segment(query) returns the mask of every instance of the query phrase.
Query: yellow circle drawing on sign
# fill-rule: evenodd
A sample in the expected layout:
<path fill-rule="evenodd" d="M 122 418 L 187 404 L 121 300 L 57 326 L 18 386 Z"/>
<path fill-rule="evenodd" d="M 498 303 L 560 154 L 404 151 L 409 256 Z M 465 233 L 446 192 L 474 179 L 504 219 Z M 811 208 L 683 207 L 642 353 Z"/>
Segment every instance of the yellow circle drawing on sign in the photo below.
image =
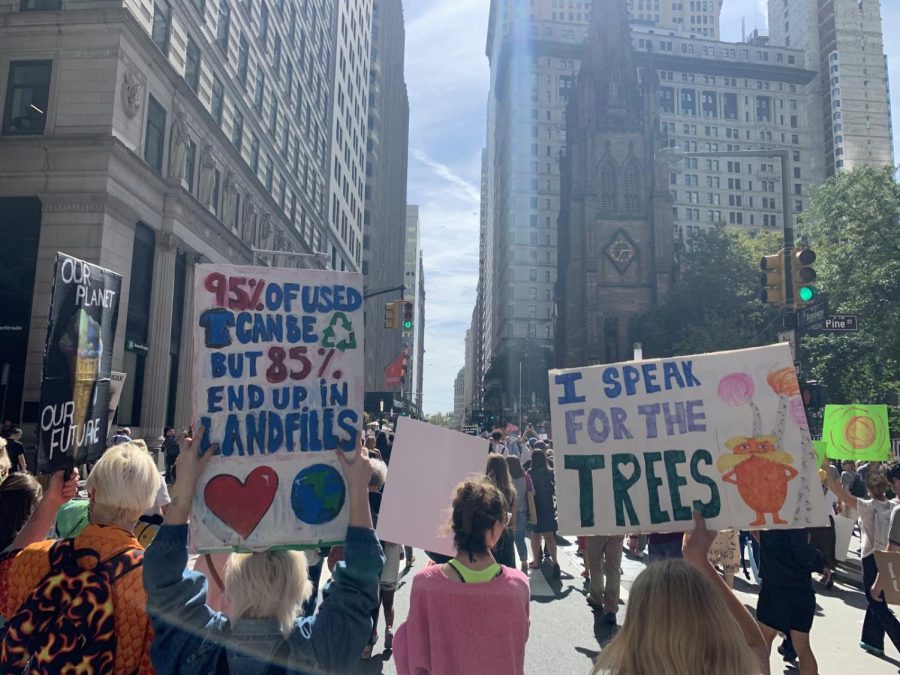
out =
<path fill-rule="evenodd" d="M 844 430 L 845 439 L 852 448 L 857 449 L 863 449 L 871 446 L 876 442 L 877 433 L 874 422 L 870 417 L 864 416 L 853 416 L 847 423 Z"/>

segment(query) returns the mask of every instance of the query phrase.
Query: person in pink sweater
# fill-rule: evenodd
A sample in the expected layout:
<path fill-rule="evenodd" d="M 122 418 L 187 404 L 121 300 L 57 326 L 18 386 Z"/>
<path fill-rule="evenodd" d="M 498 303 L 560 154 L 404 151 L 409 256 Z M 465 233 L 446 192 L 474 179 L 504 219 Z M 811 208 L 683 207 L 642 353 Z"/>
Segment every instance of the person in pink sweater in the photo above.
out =
<path fill-rule="evenodd" d="M 453 502 L 452 529 L 457 555 L 446 564 L 429 566 L 419 571 L 413 579 L 409 614 L 406 622 L 399 627 L 392 642 L 398 675 L 520 675 L 524 673 L 525 647 L 529 632 L 529 612 L 530 590 L 527 576 L 518 570 L 499 565 L 491 553 L 503 533 L 509 518 L 509 507 L 504 496 L 489 479 L 480 476 L 458 484 Z"/>

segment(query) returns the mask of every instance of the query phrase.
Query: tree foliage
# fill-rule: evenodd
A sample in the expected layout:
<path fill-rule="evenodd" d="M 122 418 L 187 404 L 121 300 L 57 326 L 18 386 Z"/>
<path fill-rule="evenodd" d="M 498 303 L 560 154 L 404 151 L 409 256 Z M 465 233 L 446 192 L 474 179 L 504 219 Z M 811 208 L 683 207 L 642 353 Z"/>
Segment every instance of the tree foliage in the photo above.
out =
<path fill-rule="evenodd" d="M 775 253 L 782 248 L 781 232 L 768 231 L 751 232 L 720 226 L 692 236 L 689 247 L 681 255 L 680 274 L 665 302 L 655 309 L 637 316 L 631 321 L 631 334 L 634 340 L 642 343 L 645 357 L 666 357 L 742 348 L 772 342 L 780 326 L 778 310 L 759 301 L 760 261 L 763 256 Z"/>
<path fill-rule="evenodd" d="M 448 428 L 453 428 L 453 413 L 436 413 L 428 416 L 427 423 Z"/>
<path fill-rule="evenodd" d="M 900 393 L 900 186 L 895 182 L 892 168 L 878 169 L 863 167 L 833 177 L 814 192 L 809 209 L 801 217 L 797 231 L 816 253 L 817 285 L 828 302 L 830 314 L 856 314 L 859 320 L 859 331 L 855 333 L 808 336 L 801 339 L 802 355 L 810 377 L 827 384 L 829 401 L 836 403 L 881 403 L 896 404 Z M 900 411 L 895 407 L 892 416 L 892 429 L 900 432 Z"/>

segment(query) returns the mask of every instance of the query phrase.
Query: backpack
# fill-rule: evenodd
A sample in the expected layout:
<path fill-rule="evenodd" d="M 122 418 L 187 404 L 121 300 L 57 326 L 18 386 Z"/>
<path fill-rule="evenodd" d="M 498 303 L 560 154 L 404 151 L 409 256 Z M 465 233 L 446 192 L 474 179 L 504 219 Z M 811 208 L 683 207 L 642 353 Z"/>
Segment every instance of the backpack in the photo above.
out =
<path fill-rule="evenodd" d="M 852 482 L 849 488 L 849 491 L 852 496 L 859 498 L 867 498 L 867 490 L 865 482 L 860 474 L 856 473 Z"/>
<path fill-rule="evenodd" d="M 0 652 L 0 669 L 4 672 L 60 673 L 69 672 L 82 672 L 100 675 L 113 674 L 115 666 L 116 644 L 115 618 L 111 588 L 117 580 L 142 565 L 143 551 L 139 549 L 127 549 L 102 562 L 98 552 L 92 549 L 76 549 L 72 538 L 56 541 L 49 550 L 50 570 L 21 605 L 15 615 L 10 618 Z M 78 564 L 84 558 L 95 558 L 94 568 L 86 569 Z"/>

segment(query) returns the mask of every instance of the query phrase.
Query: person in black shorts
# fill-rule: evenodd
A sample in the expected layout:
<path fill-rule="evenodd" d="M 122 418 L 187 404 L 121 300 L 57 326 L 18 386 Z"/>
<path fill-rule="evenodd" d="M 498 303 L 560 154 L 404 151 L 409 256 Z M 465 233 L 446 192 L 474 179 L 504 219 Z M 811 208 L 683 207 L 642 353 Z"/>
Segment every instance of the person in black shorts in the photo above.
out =
<path fill-rule="evenodd" d="M 809 637 L 815 612 L 816 602 L 810 574 L 824 571 L 825 561 L 820 552 L 811 544 L 808 529 L 792 530 L 770 530 L 760 532 L 760 561 L 759 570 L 761 585 L 757 607 L 757 620 L 769 648 L 779 632 L 790 638 L 799 659 L 800 671 L 803 675 L 818 673 L 818 666 L 810 645 Z"/>

